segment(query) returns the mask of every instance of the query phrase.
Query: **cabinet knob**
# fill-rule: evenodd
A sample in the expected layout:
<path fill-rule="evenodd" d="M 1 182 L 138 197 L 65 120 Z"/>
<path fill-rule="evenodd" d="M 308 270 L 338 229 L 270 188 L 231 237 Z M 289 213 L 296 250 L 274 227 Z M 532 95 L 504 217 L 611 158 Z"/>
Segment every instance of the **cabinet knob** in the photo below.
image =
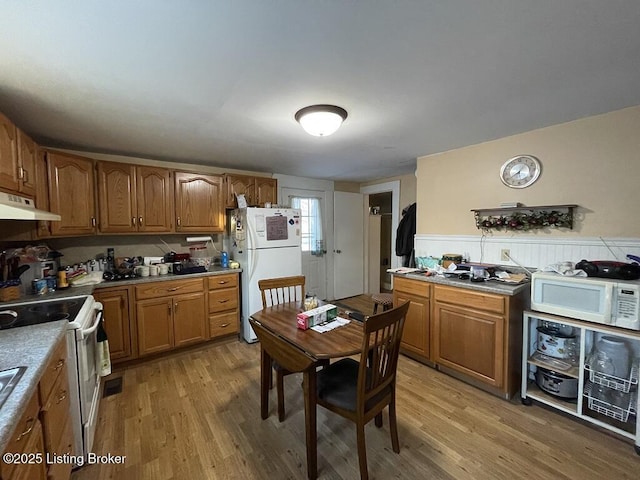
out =
<path fill-rule="evenodd" d="M 138 219 L 140 227 L 141 226 L 143 225 L 143 217 L 140 216 Z"/>
<path fill-rule="evenodd" d="M 97 223 L 97 221 L 95 217 L 92 217 L 91 219 L 91 223 L 93 227 L 96 227 Z"/>
<path fill-rule="evenodd" d="M 132 217 L 132 226 L 136 226 L 136 218 L 134 217 Z"/>
<path fill-rule="evenodd" d="M 54 368 L 55 371 L 59 370 L 64 366 L 65 362 L 65 360 L 64 359 L 60 359 L 57 363 L 55 367 Z"/>
<path fill-rule="evenodd" d="M 181 226 L 181 221 L 180 217 L 177 217 L 176 222 L 177 220 L 177 226 Z"/>
<path fill-rule="evenodd" d="M 218 300 L 219 303 L 225 303 L 229 301 L 229 299 L 226 299 L 222 300 Z"/>

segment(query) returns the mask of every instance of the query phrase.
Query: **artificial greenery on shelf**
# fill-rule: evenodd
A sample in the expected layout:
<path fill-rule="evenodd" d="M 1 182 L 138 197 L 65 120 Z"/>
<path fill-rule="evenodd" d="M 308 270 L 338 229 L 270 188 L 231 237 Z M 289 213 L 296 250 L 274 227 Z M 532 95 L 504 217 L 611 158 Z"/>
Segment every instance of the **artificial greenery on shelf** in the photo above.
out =
<path fill-rule="evenodd" d="M 532 211 L 531 213 L 517 212 L 507 215 L 488 216 L 479 219 L 478 228 L 485 230 L 526 230 L 543 228 L 547 227 L 562 228 L 572 228 L 572 211 L 562 212 L 554 210 L 549 211 Z"/>

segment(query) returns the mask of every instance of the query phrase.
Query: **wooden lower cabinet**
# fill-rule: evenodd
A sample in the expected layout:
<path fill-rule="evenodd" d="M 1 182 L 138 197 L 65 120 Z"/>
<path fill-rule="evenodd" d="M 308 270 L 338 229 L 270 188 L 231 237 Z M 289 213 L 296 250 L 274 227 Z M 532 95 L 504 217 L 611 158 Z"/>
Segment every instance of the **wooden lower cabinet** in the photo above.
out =
<path fill-rule="evenodd" d="M 179 347 L 205 341 L 209 335 L 206 304 L 203 278 L 149 283 L 135 287 L 136 295 L 136 317 L 138 348 L 138 355 L 143 356 L 170 350 Z"/>
<path fill-rule="evenodd" d="M 174 346 L 179 347 L 204 341 L 208 338 L 206 318 L 204 314 L 205 310 L 205 298 L 204 293 L 197 293 L 178 296 L 173 298 L 173 318 L 174 340 Z"/>
<path fill-rule="evenodd" d="M 528 304 L 528 288 L 515 295 L 503 295 L 460 287 L 436 284 L 426 281 L 399 276 L 394 276 L 394 306 L 409 301 L 410 305 L 405 322 L 401 346 L 402 353 L 467 381 L 496 395 L 509 398 L 517 392 L 520 384 L 522 313 Z"/>
<path fill-rule="evenodd" d="M 413 357 L 424 360 L 431 360 L 430 355 L 430 302 L 429 298 L 430 286 L 428 283 L 397 277 L 394 281 L 393 301 L 395 306 L 402 304 L 407 301 L 411 303 L 406 317 L 401 344 L 401 350 L 406 354 Z"/>
<path fill-rule="evenodd" d="M 58 345 L 39 383 L 40 413 L 40 419 L 42 424 L 44 441 L 44 450 L 51 455 L 73 454 L 73 435 L 71 426 L 70 407 L 70 394 L 66 361 L 66 338 L 63 338 Z M 72 467 L 72 463 L 49 463 L 47 467 L 47 479 L 69 479 Z"/>
<path fill-rule="evenodd" d="M 39 410 L 40 406 L 36 392 L 29 401 L 23 414 L 9 440 L 4 452 L 13 454 L 40 455 L 44 458 L 44 447 L 42 427 L 39 417 Z M 0 464 L 0 476 L 3 480 L 28 479 L 32 479 L 36 480 L 45 479 L 47 474 L 45 461 L 20 465 L 16 463 L 5 463 L 3 456 L 3 460 Z"/>
<path fill-rule="evenodd" d="M 134 356 L 132 349 L 131 332 L 131 317 L 129 295 L 130 291 L 129 288 L 106 288 L 97 290 L 92 294 L 98 302 L 102 303 L 104 312 L 104 326 L 109 345 L 111 363 L 116 363 L 132 359 Z"/>
<path fill-rule="evenodd" d="M 434 308 L 435 360 L 438 364 L 451 368 L 497 388 L 503 387 L 504 378 L 503 363 L 504 339 L 504 318 L 497 315 L 481 312 L 459 306 L 444 304 L 436 302 Z"/>
<path fill-rule="evenodd" d="M 527 290 L 517 295 L 511 296 L 488 293 L 462 288 L 434 285 L 433 290 L 433 331 L 432 335 L 433 359 L 436 364 L 450 371 L 459 373 L 479 386 L 484 386 L 494 393 L 509 399 L 518 391 L 520 383 L 522 315 Z"/>
<path fill-rule="evenodd" d="M 209 277 L 208 282 L 209 290 L 208 297 L 210 338 L 220 337 L 239 333 L 239 297 L 238 274 L 229 274 Z"/>

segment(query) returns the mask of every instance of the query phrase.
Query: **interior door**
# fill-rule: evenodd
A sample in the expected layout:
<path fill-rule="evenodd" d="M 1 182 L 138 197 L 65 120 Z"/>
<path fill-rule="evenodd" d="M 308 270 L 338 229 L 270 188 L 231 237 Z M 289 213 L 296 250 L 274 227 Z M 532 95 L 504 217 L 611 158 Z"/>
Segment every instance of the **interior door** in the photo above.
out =
<path fill-rule="evenodd" d="M 305 277 L 305 292 L 316 295 L 319 299 L 327 299 L 327 276 L 326 235 L 325 194 L 321 191 L 283 188 L 283 195 L 291 206 L 300 210 L 301 215 L 302 257 L 302 273 Z"/>
<path fill-rule="evenodd" d="M 363 294 L 364 290 L 364 197 L 361 193 L 341 192 L 334 192 L 334 280 L 335 298 L 338 299 Z"/>

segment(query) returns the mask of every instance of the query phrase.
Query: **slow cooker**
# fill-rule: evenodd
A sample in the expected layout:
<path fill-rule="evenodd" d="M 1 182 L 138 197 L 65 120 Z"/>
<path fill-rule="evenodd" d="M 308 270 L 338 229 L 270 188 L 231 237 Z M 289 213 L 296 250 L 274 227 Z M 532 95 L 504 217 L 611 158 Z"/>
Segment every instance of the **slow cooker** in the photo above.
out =
<path fill-rule="evenodd" d="M 578 396 L 578 379 L 561 374 L 554 371 L 538 367 L 535 375 L 536 383 L 541 389 L 550 394 L 559 397 L 567 399 L 576 399 Z"/>

